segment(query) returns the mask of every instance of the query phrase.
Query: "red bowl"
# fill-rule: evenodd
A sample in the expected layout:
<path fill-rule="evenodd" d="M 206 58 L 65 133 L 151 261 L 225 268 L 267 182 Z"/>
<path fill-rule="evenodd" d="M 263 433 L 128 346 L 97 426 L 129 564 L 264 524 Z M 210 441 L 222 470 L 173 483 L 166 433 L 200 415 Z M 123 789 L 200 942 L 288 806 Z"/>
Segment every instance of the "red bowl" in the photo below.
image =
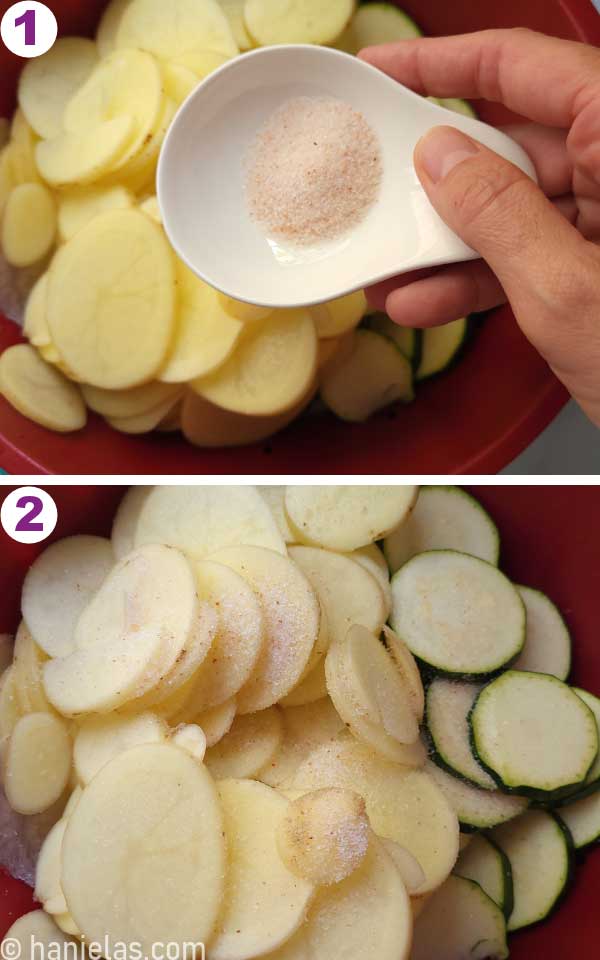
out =
<path fill-rule="evenodd" d="M 348 425 L 326 414 L 297 422 L 267 444 L 229 450 L 203 451 L 188 446 L 181 437 L 160 435 L 132 438 L 115 432 L 94 415 L 85 430 L 77 435 L 63 436 L 51 433 L 26 420 L 0 400 L 0 465 L 11 473 L 128 474 L 283 474 L 494 473 L 506 466 L 545 428 L 566 402 L 566 393 L 520 332 L 508 307 L 491 316 L 469 349 L 462 363 L 447 375 L 420 388 L 417 403 L 396 413 L 383 413 L 365 425 Z M 470 0 L 401 0 L 428 34 L 455 33 L 493 27 L 526 26 L 561 37 L 600 43 L 600 20 L 589 0 L 506 0 L 500 3 L 475 3 Z M 55 0 L 51 4 L 65 33 L 91 32 L 105 0 Z M 15 85 L 21 63 L 4 49 L 0 51 L 0 115 L 13 109 Z M 481 118 L 492 123 L 506 122 L 511 115 L 500 106 L 480 103 Z M 0 316 L 0 351 L 19 339 L 18 329 Z M 1 0 L 0 11 L 10 5 L 11 0 Z"/>
<path fill-rule="evenodd" d="M 497 521 L 502 535 L 502 566 L 514 580 L 546 591 L 561 608 L 570 626 L 574 640 L 573 682 L 600 696 L 600 659 L 597 654 L 597 599 L 600 592 L 600 568 L 597 545 L 600 540 L 600 487 L 486 486 L 471 489 Z M 544 924 L 511 938 L 511 956 L 516 960 L 564 960 L 568 957 L 596 958 L 600 934 L 600 915 L 595 905 L 600 887 L 600 851 L 591 851 L 577 868 L 573 889 L 556 914 Z M 108 533 L 116 506 L 123 492 L 122 487 L 50 487 L 58 507 L 59 519 L 54 538 L 77 533 Z M 41 548 L 17 545 L 0 531 L 0 582 L 4 585 L 0 602 L 0 632 L 15 630 L 19 617 L 19 595 L 24 573 Z M 33 901 L 29 889 L 0 873 L 0 939 L 17 917 L 32 908 Z"/>

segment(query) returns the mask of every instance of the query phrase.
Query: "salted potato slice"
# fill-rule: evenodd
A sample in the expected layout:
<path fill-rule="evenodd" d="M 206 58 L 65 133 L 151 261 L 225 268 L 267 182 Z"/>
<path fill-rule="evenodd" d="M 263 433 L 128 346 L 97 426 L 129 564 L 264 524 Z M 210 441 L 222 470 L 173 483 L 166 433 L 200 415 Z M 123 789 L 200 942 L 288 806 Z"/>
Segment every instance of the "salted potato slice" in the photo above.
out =
<path fill-rule="evenodd" d="M 196 560 L 202 560 L 224 547 L 241 544 L 266 547 L 285 555 L 287 550 L 270 512 L 255 487 L 189 486 L 159 486 L 154 488 L 145 501 L 141 510 L 136 531 L 136 545 L 162 543 L 178 548 Z"/>
<path fill-rule="evenodd" d="M 161 384 L 158 380 L 127 390 L 108 390 L 90 386 L 86 384 L 82 385 L 82 392 L 88 407 L 104 417 L 122 419 L 139 417 L 171 401 L 175 401 L 180 393 L 180 388 L 176 385 Z"/>
<path fill-rule="evenodd" d="M 212 779 L 204 767 L 175 746 L 163 744 L 138 746 L 120 755 L 104 767 L 84 791 L 70 819 L 63 841 L 61 882 L 71 914 L 88 941 L 103 942 L 106 935 L 111 956 L 113 943 L 140 945 L 144 955 L 150 955 L 154 944 L 160 942 L 180 945 L 176 956 L 186 957 L 184 944 L 209 942 L 223 902 L 226 857 L 221 809 Z M 164 877 L 169 876 L 169 896 L 165 896 Z"/>
<path fill-rule="evenodd" d="M 414 713 L 419 723 L 422 722 L 425 706 L 425 697 L 423 684 L 419 669 L 412 654 L 406 645 L 391 628 L 385 625 L 383 629 L 385 641 L 407 688 Z"/>
<path fill-rule="evenodd" d="M 60 883 L 62 844 L 67 825 L 67 820 L 63 818 L 56 823 L 47 836 L 40 851 L 36 868 L 35 897 L 38 902 L 42 903 L 47 913 L 59 915 L 67 913 L 68 909 Z"/>
<path fill-rule="evenodd" d="M 316 749 L 300 767 L 286 785 L 289 789 L 307 791 L 334 786 L 355 791 L 364 798 L 372 828 L 381 837 L 391 839 L 407 849 L 415 857 L 425 873 L 425 881 L 418 891 L 419 895 L 435 889 L 443 883 L 453 868 L 457 859 L 459 842 L 459 827 L 457 818 L 440 789 L 428 774 L 419 770 L 407 770 L 401 766 L 377 756 L 368 748 L 343 736 Z M 421 829 L 424 822 L 428 825 L 426 830 Z"/>
<path fill-rule="evenodd" d="M 341 35 L 352 17 L 355 7 L 354 0 L 330 0 L 326 5 L 320 0 L 292 0 L 284 5 L 278 0 L 247 0 L 244 10 L 245 23 L 252 38 L 261 46 L 285 43 L 298 43 L 331 44 Z"/>
<path fill-rule="evenodd" d="M 24 815 L 32 815 L 41 813 L 48 809 L 59 799 L 68 783 L 72 761 L 72 748 L 66 724 L 59 717 L 46 713 L 33 713 L 19 719 L 15 726 L 8 743 L 5 760 L 4 787 L 7 799 L 13 810 Z"/>
<path fill-rule="evenodd" d="M 75 627 L 82 612 L 108 575 L 114 563 L 114 559 L 111 542 L 104 538 L 92 536 L 73 536 L 58 541 L 45 549 L 34 562 L 27 573 L 23 586 L 22 603 L 23 616 L 36 643 L 49 657 L 65 657 L 75 649 Z"/>
<path fill-rule="evenodd" d="M 203 398 L 193 391 L 189 391 L 185 398 L 182 410 L 182 430 L 187 440 L 194 445 L 202 447 L 230 447 L 257 443 L 272 436 L 289 425 L 306 407 L 314 395 L 316 389 L 313 382 L 305 395 L 296 406 L 282 414 L 270 416 L 253 417 L 227 411 Z"/>
<path fill-rule="evenodd" d="M 62 242 L 68 241 L 82 228 L 97 216 L 115 209 L 127 209 L 133 205 L 133 195 L 124 187 L 116 186 L 104 188 L 86 188 L 66 193 L 60 200 L 58 211 L 58 233 Z"/>
<path fill-rule="evenodd" d="M 31 290 L 25 307 L 23 332 L 34 347 L 51 346 L 51 339 L 47 323 L 46 314 L 48 274 L 44 273 L 36 282 Z"/>
<path fill-rule="evenodd" d="M 206 738 L 207 747 L 212 747 L 220 741 L 230 730 L 235 718 L 237 706 L 235 697 L 224 703 L 200 713 L 194 717 L 193 722 L 202 728 Z"/>
<path fill-rule="evenodd" d="M 41 910 L 37 910 L 20 917 L 9 929 L 3 942 L 12 941 L 20 945 L 18 956 L 24 960 L 33 959 L 36 953 L 50 955 L 54 952 L 59 955 L 67 950 L 68 945 L 72 943 L 71 939 L 62 932 L 51 917 Z M 36 946 L 35 951 L 32 951 L 32 941 Z"/>
<path fill-rule="evenodd" d="M 199 47 L 233 56 L 239 52 L 227 19 L 216 0 L 203 0 L 202 4 L 194 0 L 173 0 L 166 6 L 162 0 L 132 0 L 122 16 L 117 34 L 117 47 L 140 48 L 149 51 L 162 60 L 172 60 Z"/>
<path fill-rule="evenodd" d="M 140 513 L 143 505 L 153 488 L 149 486 L 138 485 L 131 486 L 123 498 L 116 512 L 111 533 L 111 540 L 115 558 L 120 560 L 134 549 L 135 534 Z"/>
<path fill-rule="evenodd" d="M 294 689 L 279 701 L 282 706 L 290 707 L 306 705 L 312 704 L 328 696 L 325 672 L 325 659 L 323 656 L 307 675 L 303 677 Z"/>
<path fill-rule="evenodd" d="M 0 358 L 0 391 L 8 402 L 21 414 L 34 422 L 54 431 L 66 433 L 82 429 L 85 425 L 87 417 L 86 410 L 79 389 L 67 380 L 62 373 L 44 361 L 34 348 L 26 344 L 19 344 L 6 349 Z"/>
<path fill-rule="evenodd" d="M 81 783 L 86 786 L 106 764 L 122 753 L 141 744 L 165 742 L 166 730 L 160 719 L 153 713 L 144 713 L 130 717 L 117 715 L 92 717 L 86 718 L 79 728 L 74 741 L 73 756 L 76 775 Z"/>
<path fill-rule="evenodd" d="M 108 417 L 107 422 L 114 429 L 127 434 L 135 435 L 139 435 L 150 432 L 157 428 L 162 422 L 177 405 L 181 397 L 181 393 L 178 394 L 150 410 L 136 416 L 123 418 L 119 417 Z"/>
<path fill-rule="evenodd" d="M 360 624 L 377 635 L 385 624 L 386 612 L 382 591 L 372 574 L 352 559 L 326 550 L 302 546 L 290 546 L 288 551 L 291 558 L 299 567 L 312 585 L 325 611 L 327 619 L 331 643 L 344 641 L 350 625 Z"/>
<path fill-rule="evenodd" d="M 48 321 L 52 339 L 67 364 L 87 384 L 106 389 L 124 389 L 137 386 L 153 379 L 164 361 L 171 339 L 174 317 L 174 272 L 172 255 L 161 229 L 137 210 L 119 210 L 99 216 L 76 234 L 56 255 L 51 267 L 48 291 Z"/>
<path fill-rule="evenodd" d="M 207 560 L 196 565 L 198 595 L 218 612 L 216 636 L 207 659 L 196 672 L 192 697 L 195 704 L 205 710 L 231 699 L 249 680 L 256 666 L 264 640 L 264 627 L 262 611 L 258 598 L 252 589 L 238 573 L 226 566 Z"/>
<path fill-rule="evenodd" d="M 229 853 L 229 864 L 223 910 L 216 936 L 210 947 L 212 960 L 247 960 L 275 949 L 288 940 L 303 923 L 306 910 L 314 891 L 313 885 L 292 874 L 283 863 L 277 849 L 276 836 L 277 827 L 289 808 L 289 802 L 266 785 L 248 780 L 224 780 L 217 785 L 223 809 Z"/>
<path fill-rule="evenodd" d="M 317 359 L 317 340 L 312 318 L 307 310 L 282 310 L 274 313 L 262 322 L 246 325 L 232 356 L 214 373 L 193 382 L 192 388 L 210 402 L 236 413 L 252 416 L 270 416 L 285 412 L 296 405 L 309 389 L 315 376 Z"/>
<path fill-rule="evenodd" d="M 41 138 L 50 139 L 59 135 L 63 129 L 63 119 L 66 106 L 73 95 L 86 81 L 98 61 L 98 51 L 93 41 L 78 37 L 61 37 L 47 53 L 39 57 L 28 60 L 20 77 L 18 92 L 19 105 L 32 128 Z"/>
<path fill-rule="evenodd" d="M 262 710 L 276 703 L 294 688 L 304 672 L 319 634 L 320 610 L 318 599 L 306 577 L 291 560 L 271 550 L 252 546 L 233 546 L 221 550 L 211 558 L 232 568 L 246 580 L 258 596 L 264 617 L 265 641 L 252 676 L 237 696 L 238 712 L 244 714 Z"/>
<path fill-rule="evenodd" d="M 278 787 L 290 778 L 314 749 L 332 739 L 346 728 L 330 700 L 326 697 L 317 702 L 297 707 L 291 707 L 282 709 L 283 731 L 283 738 L 275 755 L 258 774 L 259 779 L 271 786 Z"/>
<path fill-rule="evenodd" d="M 224 364 L 235 348 L 244 325 L 226 313 L 220 305 L 217 292 L 197 277 L 180 259 L 176 260 L 177 301 L 176 320 L 173 344 L 165 365 L 160 372 L 160 380 L 169 383 L 185 383 L 207 375 Z"/>
<path fill-rule="evenodd" d="M 186 644 L 198 612 L 193 573 L 184 556 L 176 551 L 160 545 L 147 545 L 128 555 L 114 568 L 79 618 L 75 632 L 75 650 L 67 658 L 49 661 L 44 668 L 44 683 L 48 699 L 62 713 L 69 716 L 90 712 L 108 712 L 142 695 L 155 685 L 159 677 L 171 670 Z"/>
<path fill-rule="evenodd" d="M 382 486 L 287 486 L 285 508 L 289 521 L 302 542 L 321 546 L 330 550 L 351 551 L 375 542 L 400 525 L 413 509 L 418 493 L 418 488 L 411 485 Z"/>
<path fill-rule="evenodd" d="M 45 695 L 42 682 L 42 669 L 45 658 L 43 653 L 34 641 L 24 621 L 22 621 L 17 631 L 14 648 L 14 683 L 17 696 L 23 714 L 41 712 L 52 712 L 52 708 Z"/>
<path fill-rule="evenodd" d="M 387 619 L 391 611 L 392 603 L 392 596 L 389 569 L 382 550 L 375 544 L 371 544 L 350 553 L 349 557 L 370 572 L 377 582 L 383 593 Z"/>
<path fill-rule="evenodd" d="M 121 19 L 126 8 L 129 4 L 131 0 L 110 0 L 102 15 L 96 35 L 96 43 L 101 57 L 103 58 L 109 55 L 114 49 L 116 45 L 116 39 Z"/>
<path fill-rule="evenodd" d="M 22 715 L 22 710 L 17 695 L 15 684 L 14 666 L 9 666 L 0 678 L 0 741 L 5 741 L 12 733 L 18 721 Z"/>
<path fill-rule="evenodd" d="M 59 929 L 70 937 L 75 937 L 81 940 L 81 934 L 71 915 L 68 913 L 59 915 L 55 915 L 53 919 Z"/>
<path fill-rule="evenodd" d="M 402 878 L 408 893 L 411 895 L 420 889 L 425 882 L 425 874 L 417 860 L 406 848 L 401 846 L 393 840 L 387 839 L 381 839 L 380 842 L 392 859 Z"/>
<path fill-rule="evenodd" d="M 25 183 L 15 187 L 9 196 L 5 206 L 2 224 L 2 248 L 7 262 L 13 266 L 20 267 L 30 266 L 40 261 L 50 252 L 55 240 L 57 220 L 56 203 L 50 190 L 38 183 Z"/>
<path fill-rule="evenodd" d="M 207 746 L 207 741 L 205 733 L 200 726 L 192 724 L 184 724 L 175 730 L 171 738 L 172 743 L 189 754 L 194 759 L 201 763 L 203 762 L 206 754 Z"/>
<path fill-rule="evenodd" d="M 236 717 L 230 730 L 218 744 L 208 750 L 205 761 L 212 775 L 218 780 L 233 778 L 253 778 L 275 755 L 283 738 L 283 725 L 280 712 L 275 706 L 260 712 Z"/>
<path fill-rule="evenodd" d="M 35 159 L 41 175 L 50 184 L 56 187 L 84 185 L 99 179 L 106 173 L 112 169 L 122 155 L 134 132 L 133 119 L 129 116 L 121 115 L 89 129 L 82 129 L 75 132 L 63 133 L 52 139 L 40 141 L 35 148 Z"/>
<path fill-rule="evenodd" d="M 295 537 L 288 523 L 285 513 L 285 486 L 269 485 L 257 487 L 261 494 L 269 506 L 272 512 L 286 545 L 294 543 Z"/>
<path fill-rule="evenodd" d="M 315 323 L 317 335 L 320 339 L 336 338 L 356 328 L 367 311 L 367 300 L 363 291 L 359 291 L 311 308 L 311 314 Z"/>

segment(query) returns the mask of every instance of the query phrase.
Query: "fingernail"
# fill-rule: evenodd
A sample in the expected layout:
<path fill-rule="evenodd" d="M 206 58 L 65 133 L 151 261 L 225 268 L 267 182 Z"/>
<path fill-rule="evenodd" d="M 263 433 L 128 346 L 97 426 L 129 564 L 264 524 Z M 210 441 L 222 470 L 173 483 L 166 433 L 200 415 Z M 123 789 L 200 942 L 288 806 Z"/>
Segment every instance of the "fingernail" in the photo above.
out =
<path fill-rule="evenodd" d="M 416 158 L 431 180 L 436 184 L 444 180 L 456 166 L 479 152 L 479 146 L 467 136 L 455 128 L 446 126 L 433 128 L 417 143 Z"/>

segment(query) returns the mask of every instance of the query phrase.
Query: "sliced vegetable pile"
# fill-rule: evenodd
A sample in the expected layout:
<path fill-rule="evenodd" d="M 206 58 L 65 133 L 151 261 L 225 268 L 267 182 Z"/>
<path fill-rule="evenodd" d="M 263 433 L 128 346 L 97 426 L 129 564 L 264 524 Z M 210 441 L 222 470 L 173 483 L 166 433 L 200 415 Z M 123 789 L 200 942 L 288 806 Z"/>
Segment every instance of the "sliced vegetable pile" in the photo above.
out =
<path fill-rule="evenodd" d="M 24 333 L 28 343 L 8 348 L 0 359 L 0 392 L 22 415 L 58 433 L 76 431 L 85 426 L 88 408 L 126 434 L 181 431 L 189 442 L 203 447 L 243 445 L 268 438 L 300 415 L 319 392 L 326 406 L 343 420 L 360 421 L 393 402 L 413 400 L 414 383 L 442 371 L 455 359 L 467 335 L 467 320 L 424 333 L 395 327 L 385 316 L 370 317 L 362 291 L 313 309 L 272 312 L 232 301 L 200 281 L 175 255 L 163 230 L 154 186 L 160 147 L 177 109 L 198 84 L 223 63 L 256 46 L 292 42 L 330 44 L 355 55 L 365 45 L 420 35 L 414 23 L 393 5 L 374 3 L 356 9 L 355 0 L 293 0 L 283 5 L 278 0 L 110 0 L 94 39 L 61 37 L 49 53 L 27 63 L 21 77 L 8 143 L 0 154 L 0 236 L 3 255 L 14 269 L 38 276 L 25 308 Z M 473 111 L 462 101 L 443 101 L 451 110 Z"/>
<path fill-rule="evenodd" d="M 565 892 L 573 868 L 573 853 L 600 838 L 599 699 L 567 684 L 571 650 L 569 631 L 552 601 L 532 589 L 514 586 L 498 568 L 500 540 L 495 524 L 474 499 L 456 487 L 133 487 L 119 506 L 110 540 L 82 535 L 56 542 L 37 557 L 25 579 L 14 655 L 0 680 L 0 730 L 6 798 L 25 820 L 53 809 L 56 815 L 37 862 L 36 895 L 45 910 L 18 920 L 8 935 L 26 943 L 32 933 L 46 944 L 70 937 L 108 944 L 107 959 L 120 943 L 139 943 L 148 957 L 155 942 L 204 944 L 211 960 L 361 958 L 365 947 L 380 960 L 452 960 L 508 957 L 507 934 L 547 918 Z"/>

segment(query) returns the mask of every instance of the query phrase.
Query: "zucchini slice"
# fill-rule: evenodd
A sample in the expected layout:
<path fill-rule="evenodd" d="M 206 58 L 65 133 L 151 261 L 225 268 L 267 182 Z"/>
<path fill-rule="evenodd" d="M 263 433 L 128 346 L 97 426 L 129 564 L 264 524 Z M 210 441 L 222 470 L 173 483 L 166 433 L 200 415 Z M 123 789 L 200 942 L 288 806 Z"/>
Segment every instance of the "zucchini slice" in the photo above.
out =
<path fill-rule="evenodd" d="M 416 506 L 404 524 L 384 541 L 384 552 L 392 574 L 416 554 L 434 550 L 453 550 L 472 555 L 497 566 L 500 553 L 500 538 L 498 530 L 490 516 L 472 496 L 458 486 L 423 486 Z"/>
<path fill-rule="evenodd" d="M 376 313 L 367 319 L 367 327 L 394 341 L 407 360 L 411 362 L 414 371 L 419 367 L 421 350 L 422 330 L 401 326 L 395 323 L 384 313 Z"/>
<path fill-rule="evenodd" d="M 438 99 L 438 103 L 442 106 L 451 111 L 471 118 L 478 119 L 478 115 L 471 103 L 463 99 L 453 98 L 444 98 Z"/>
<path fill-rule="evenodd" d="M 475 881 L 500 908 L 507 919 L 511 916 L 514 904 L 512 869 L 507 856 L 488 836 L 481 834 L 474 836 L 470 844 L 461 852 L 453 874 Z"/>
<path fill-rule="evenodd" d="M 468 333 L 468 318 L 462 318 L 450 323 L 437 327 L 429 328 L 423 331 L 422 350 L 420 363 L 416 373 L 416 381 L 422 381 L 446 371 L 453 364 L 466 341 Z"/>
<path fill-rule="evenodd" d="M 516 818 L 526 810 L 529 804 L 527 799 L 495 791 L 483 790 L 459 780 L 437 766 L 429 760 L 425 769 L 435 781 L 456 814 L 464 832 L 482 829 L 488 829 Z"/>
<path fill-rule="evenodd" d="M 525 646 L 517 661 L 513 664 L 513 669 L 550 674 L 563 681 L 567 679 L 571 668 L 571 636 L 564 620 L 558 609 L 544 593 L 528 587 L 518 586 L 517 588 L 525 605 L 527 616 L 527 628 Z"/>
<path fill-rule="evenodd" d="M 592 712 L 595 718 L 599 742 L 600 744 L 600 699 L 592 694 L 579 688 L 573 688 L 574 692 L 579 696 Z M 600 750 L 587 776 L 583 790 L 586 794 L 594 792 L 600 788 Z"/>
<path fill-rule="evenodd" d="M 576 850 L 582 849 L 600 840 L 600 791 L 560 808 L 559 814 L 560 818 L 565 824 L 571 833 Z"/>
<path fill-rule="evenodd" d="M 462 877 L 451 876 L 426 904 L 416 921 L 411 960 L 489 960 L 500 960 L 509 956 L 506 938 L 506 924 L 501 910 L 476 882 Z"/>
<path fill-rule="evenodd" d="M 360 7 L 347 28 L 335 45 L 339 49 L 355 55 L 367 47 L 401 40 L 410 39 L 422 36 L 422 31 L 408 15 L 392 3 L 369 3 Z"/>
<path fill-rule="evenodd" d="M 492 838 L 508 857 L 512 871 L 514 898 L 514 907 L 508 923 L 508 931 L 515 931 L 536 923 L 548 917 L 560 901 L 570 880 L 573 866 L 573 847 L 569 832 L 560 821 L 551 814 L 540 810 L 531 810 L 513 822 L 500 826 L 493 831 Z"/>
<path fill-rule="evenodd" d="M 543 799 L 559 797 L 585 781 L 598 754 L 598 734 L 595 717 L 591 710 L 569 686 L 549 675 L 510 670 L 486 686 L 479 695 L 471 712 L 470 719 L 474 749 L 479 761 L 504 790 Z"/>
<path fill-rule="evenodd" d="M 466 554 L 448 550 L 425 552 L 414 557 L 402 566 L 392 578 L 392 604 L 391 625 L 415 656 L 435 673 L 473 680 L 484 678 L 501 670 L 515 659 L 522 649 L 525 635 L 525 610 L 519 594 L 504 574 L 491 564 Z"/>
<path fill-rule="evenodd" d="M 348 350 L 342 350 L 324 370 L 321 386 L 321 396 L 327 407 L 341 419 L 352 422 L 365 422 L 373 414 L 397 401 L 410 402 L 414 398 L 411 365 L 391 340 L 371 330 L 359 329 L 354 334 Z"/>
<path fill-rule="evenodd" d="M 484 790 L 495 790 L 497 785 L 493 778 L 482 768 L 474 756 L 471 747 L 470 728 L 468 718 L 474 703 L 482 688 L 476 684 L 435 678 L 428 688 L 426 702 L 426 722 L 431 744 L 431 757 L 436 764 L 450 773 Z"/>

